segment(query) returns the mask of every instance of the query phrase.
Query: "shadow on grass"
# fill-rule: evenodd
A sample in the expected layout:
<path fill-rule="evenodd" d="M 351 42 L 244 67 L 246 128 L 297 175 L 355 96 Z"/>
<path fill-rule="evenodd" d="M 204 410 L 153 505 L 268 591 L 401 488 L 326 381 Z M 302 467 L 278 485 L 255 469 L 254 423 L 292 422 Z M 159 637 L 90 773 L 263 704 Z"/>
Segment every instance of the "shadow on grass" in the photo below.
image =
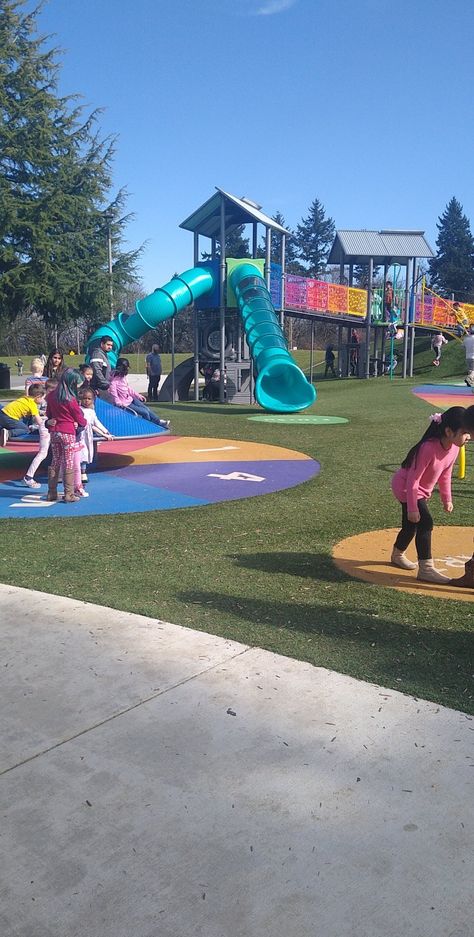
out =
<path fill-rule="evenodd" d="M 285 574 L 305 578 L 336 582 L 346 581 L 351 578 L 338 568 L 327 554 L 284 552 L 272 552 L 267 553 L 242 554 L 237 558 L 233 555 L 229 555 L 229 559 L 233 559 L 236 565 L 245 569 L 253 569 L 272 574 Z"/>
<path fill-rule="evenodd" d="M 221 613 L 242 619 L 246 625 L 246 635 L 229 633 L 226 627 L 226 636 L 300 659 L 344 673 L 468 711 L 473 711 L 472 678 L 474 633 L 421 629 L 383 617 L 375 616 L 370 609 L 361 607 L 353 610 L 312 603 L 307 605 L 297 601 L 286 602 L 200 590 L 181 592 L 180 599 L 184 602 L 214 608 L 217 615 Z M 275 630 L 275 641 L 267 630 Z M 288 632 L 286 644 L 281 632 Z"/>

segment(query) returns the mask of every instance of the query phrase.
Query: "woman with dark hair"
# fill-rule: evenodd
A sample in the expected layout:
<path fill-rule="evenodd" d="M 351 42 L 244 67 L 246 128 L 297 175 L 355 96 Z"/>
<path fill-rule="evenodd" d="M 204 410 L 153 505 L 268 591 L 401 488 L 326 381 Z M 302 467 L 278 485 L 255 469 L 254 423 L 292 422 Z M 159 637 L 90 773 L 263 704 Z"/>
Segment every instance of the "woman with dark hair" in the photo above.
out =
<path fill-rule="evenodd" d="M 44 371 L 45 377 L 59 380 L 59 379 L 64 369 L 64 358 L 62 353 L 57 349 L 53 349 L 50 353 L 47 359 Z"/>
<path fill-rule="evenodd" d="M 449 582 L 449 578 L 438 572 L 434 567 L 431 546 L 433 520 L 428 508 L 428 501 L 437 484 L 444 508 L 450 514 L 453 510 L 451 487 L 452 469 L 460 448 L 471 438 L 465 423 L 465 409 L 461 407 L 452 407 L 443 413 L 432 414 L 430 425 L 418 443 L 410 449 L 400 468 L 392 478 L 392 492 L 402 506 L 402 526 L 394 544 L 391 557 L 392 564 L 403 569 L 415 569 L 417 564 L 410 561 L 405 555 L 405 551 L 414 538 L 418 560 L 418 579 L 436 583 Z"/>
<path fill-rule="evenodd" d="M 162 420 L 145 405 L 145 397 L 132 389 L 128 382 L 128 375 L 130 364 L 128 359 L 121 357 L 117 361 L 108 390 L 114 404 L 119 407 L 131 410 L 137 415 L 162 427 L 168 429 L 171 421 Z"/>

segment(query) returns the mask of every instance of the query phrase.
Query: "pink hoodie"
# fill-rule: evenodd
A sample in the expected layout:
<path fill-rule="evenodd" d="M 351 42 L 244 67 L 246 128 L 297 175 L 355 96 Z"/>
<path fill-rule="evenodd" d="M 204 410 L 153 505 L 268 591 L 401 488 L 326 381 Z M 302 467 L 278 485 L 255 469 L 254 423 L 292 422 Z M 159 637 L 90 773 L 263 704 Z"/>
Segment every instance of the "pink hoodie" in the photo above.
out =
<path fill-rule="evenodd" d="M 134 399 L 140 399 L 140 395 L 129 386 L 127 376 L 122 376 L 114 375 L 111 380 L 108 392 L 111 396 L 116 406 L 122 407 L 126 407 L 130 405 Z"/>
<path fill-rule="evenodd" d="M 436 484 L 438 485 L 443 506 L 452 501 L 451 490 L 451 478 L 453 465 L 459 452 L 459 448 L 453 444 L 447 451 L 442 445 L 439 439 L 428 439 L 420 447 L 412 464 L 408 469 L 400 468 L 392 478 L 392 492 L 399 502 L 406 502 L 408 512 L 412 513 L 417 510 L 417 500 L 429 499 Z"/>

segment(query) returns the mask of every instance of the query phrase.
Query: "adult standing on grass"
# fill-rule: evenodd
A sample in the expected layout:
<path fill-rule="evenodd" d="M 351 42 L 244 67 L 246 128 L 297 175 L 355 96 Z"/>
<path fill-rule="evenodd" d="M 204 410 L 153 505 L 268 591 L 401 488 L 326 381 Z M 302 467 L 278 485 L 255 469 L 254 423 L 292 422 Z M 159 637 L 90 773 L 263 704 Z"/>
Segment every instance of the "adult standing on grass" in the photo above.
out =
<path fill-rule="evenodd" d="M 151 352 L 146 357 L 146 371 L 148 378 L 148 385 L 147 398 L 148 402 L 154 401 L 158 402 L 158 395 L 159 385 L 162 373 L 162 364 L 161 357 L 159 353 L 159 346 L 153 343 Z"/>
<path fill-rule="evenodd" d="M 470 387 L 474 387 L 474 325 L 470 325 L 469 332 L 463 340 L 464 350 L 465 348 L 467 374 L 464 382 Z"/>
<path fill-rule="evenodd" d="M 99 343 L 92 348 L 89 357 L 89 362 L 92 368 L 93 373 L 91 381 L 91 385 L 93 390 L 99 393 L 107 391 L 109 389 L 111 377 L 111 367 L 108 355 L 113 350 L 113 340 L 111 336 L 107 335 L 103 335 Z"/>

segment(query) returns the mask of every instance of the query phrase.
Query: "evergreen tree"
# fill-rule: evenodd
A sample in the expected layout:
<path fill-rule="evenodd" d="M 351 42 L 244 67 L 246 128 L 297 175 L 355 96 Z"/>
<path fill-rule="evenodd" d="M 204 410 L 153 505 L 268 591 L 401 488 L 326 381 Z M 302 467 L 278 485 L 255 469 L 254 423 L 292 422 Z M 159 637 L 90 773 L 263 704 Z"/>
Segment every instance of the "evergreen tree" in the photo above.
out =
<path fill-rule="evenodd" d="M 367 289 L 368 285 L 369 269 L 369 264 L 364 264 L 362 265 L 355 265 L 353 270 L 354 276 L 354 285 L 363 289 Z M 372 285 L 373 285 L 380 270 L 380 266 L 373 266 L 373 274 Z"/>
<path fill-rule="evenodd" d="M 99 318 L 109 314 L 109 284 L 107 242 L 110 224 L 115 260 L 113 274 L 116 286 L 132 276 L 139 251 L 122 252 L 121 243 L 128 217 L 122 213 L 126 197 L 123 190 L 110 202 L 111 166 L 114 150 L 114 141 L 100 139 L 97 129 L 97 111 L 83 119 L 82 110 L 73 99 L 58 97 L 57 89 L 59 67 L 56 49 L 44 50 L 44 38 L 37 36 L 36 18 L 39 11 L 25 12 L 26 0 L 2 0 L 0 8 L 0 199 L 2 206 L 0 217 L 0 308 L 11 317 L 30 309 L 43 316 L 47 324 L 57 325 L 69 319 L 93 313 Z"/>
<path fill-rule="evenodd" d="M 318 278 L 325 272 L 327 259 L 335 235 L 335 225 L 332 218 L 326 218 L 324 207 L 316 197 L 310 207 L 308 216 L 297 226 L 296 241 L 299 257 L 305 265 L 305 274 Z"/>
<path fill-rule="evenodd" d="M 474 295 L 474 241 L 471 231 L 469 221 L 463 211 L 462 205 L 453 196 L 438 221 L 437 256 L 429 262 L 430 281 L 433 288 L 448 298 L 453 294 L 456 300 L 463 302 L 473 301 Z"/>
<path fill-rule="evenodd" d="M 295 235 L 292 231 L 286 238 L 285 243 L 285 270 L 287 273 L 303 275 L 308 272 L 298 260 L 298 252 Z M 271 261 L 275 263 L 281 264 L 281 233 L 272 230 L 271 237 Z M 276 223 L 285 229 L 289 230 L 288 226 L 283 215 L 278 210 L 272 218 Z M 264 237 L 257 251 L 257 256 L 264 259 L 266 255 L 265 241 Z"/>
<path fill-rule="evenodd" d="M 243 237 L 245 225 L 240 225 L 232 229 L 226 234 L 225 247 L 225 256 L 231 258 L 247 258 L 251 256 L 249 248 L 249 239 Z M 203 261 L 210 260 L 212 255 L 208 252 L 202 252 L 201 256 Z M 216 256 L 220 256 L 220 243 L 217 238 L 216 249 Z"/>

